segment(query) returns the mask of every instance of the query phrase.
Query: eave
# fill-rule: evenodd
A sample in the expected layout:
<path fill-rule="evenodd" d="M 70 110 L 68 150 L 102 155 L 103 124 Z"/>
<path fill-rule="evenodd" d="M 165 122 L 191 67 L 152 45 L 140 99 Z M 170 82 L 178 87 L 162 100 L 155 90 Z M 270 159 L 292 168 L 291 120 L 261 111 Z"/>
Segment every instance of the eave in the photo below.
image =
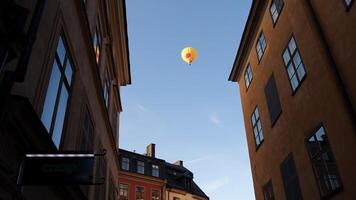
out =
<path fill-rule="evenodd" d="M 243 64 L 245 60 L 244 60 L 249 50 L 255 34 L 257 29 L 264 10 L 264 5 L 269 1 L 261 0 L 253 0 L 245 27 L 241 38 L 240 43 L 236 57 L 228 80 L 234 82 L 238 82 Z"/>

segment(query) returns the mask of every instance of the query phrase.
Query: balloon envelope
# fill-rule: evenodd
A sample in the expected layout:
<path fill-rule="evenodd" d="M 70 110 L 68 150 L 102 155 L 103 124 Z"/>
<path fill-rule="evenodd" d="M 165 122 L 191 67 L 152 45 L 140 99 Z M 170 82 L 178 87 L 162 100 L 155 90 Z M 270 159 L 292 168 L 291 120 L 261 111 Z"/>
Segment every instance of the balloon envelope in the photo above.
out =
<path fill-rule="evenodd" d="M 181 58 L 182 56 L 183 61 L 188 62 L 186 63 L 191 64 L 196 58 L 197 57 L 197 53 L 195 49 L 191 47 L 187 47 L 183 49 L 181 53 Z"/>

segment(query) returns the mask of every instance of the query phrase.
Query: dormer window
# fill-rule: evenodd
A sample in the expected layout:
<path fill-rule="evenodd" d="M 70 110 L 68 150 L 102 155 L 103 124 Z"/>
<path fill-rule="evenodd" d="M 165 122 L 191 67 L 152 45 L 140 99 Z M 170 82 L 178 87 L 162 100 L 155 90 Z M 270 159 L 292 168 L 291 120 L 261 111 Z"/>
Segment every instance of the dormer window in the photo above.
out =
<path fill-rule="evenodd" d="M 159 177 L 159 166 L 158 165 L 154 165 L 153 163 L 152 168 L 152 176 Z"/>
<path fill-rule="evenodd" d="M 142 161 L 137 161 L 137 173 L 144 174 L 145 172 L 145 163 Z"/>
<path fill-rule="evenodd" d="M 123 157 L 122 159 L 121 168 L 124 170 L 129 170 L 130 166 L 130 162 L 129 158 Z"/>

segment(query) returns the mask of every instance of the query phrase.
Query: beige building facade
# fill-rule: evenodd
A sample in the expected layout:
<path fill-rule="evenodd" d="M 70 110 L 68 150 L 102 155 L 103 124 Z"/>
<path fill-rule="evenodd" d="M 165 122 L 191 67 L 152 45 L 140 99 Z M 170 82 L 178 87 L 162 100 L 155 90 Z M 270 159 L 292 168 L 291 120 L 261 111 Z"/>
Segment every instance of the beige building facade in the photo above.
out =
<path fill-rule="evenodd" d="M 355 95 L 356 85 L 353 75 L 355 71 L 353 59 L 356 55 L 356 23 L 356 12 L 353 0 L 331 0 L 327 2 L 316 0 L 257 0 L 253 2 L 229 80 L 238 83 L 240 92 L 256 199 L 260 200 L 283 199 L 291 200 L 298 199 L 355 199 L 354 184 L 356 180 L 355 162 L 354 158 L 356 141 Z"/>

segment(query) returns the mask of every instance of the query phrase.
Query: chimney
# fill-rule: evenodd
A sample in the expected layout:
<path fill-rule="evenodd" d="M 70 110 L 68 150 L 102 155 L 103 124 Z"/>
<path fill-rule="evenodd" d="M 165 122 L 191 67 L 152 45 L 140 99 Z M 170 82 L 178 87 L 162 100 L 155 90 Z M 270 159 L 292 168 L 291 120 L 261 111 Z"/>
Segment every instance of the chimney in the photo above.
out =
<path fill-rule="evenodd" d="M 181 160 L 179 160 L 174 163 L 174 164 L 179 166 L 183 167 L 183 161 Z"/>
<path fill-rule="evenodd" d="M 146 155 L 150 157 L 155 158 L 155 144 L 152 143 L 150 144 L 146 147 Z"/>

